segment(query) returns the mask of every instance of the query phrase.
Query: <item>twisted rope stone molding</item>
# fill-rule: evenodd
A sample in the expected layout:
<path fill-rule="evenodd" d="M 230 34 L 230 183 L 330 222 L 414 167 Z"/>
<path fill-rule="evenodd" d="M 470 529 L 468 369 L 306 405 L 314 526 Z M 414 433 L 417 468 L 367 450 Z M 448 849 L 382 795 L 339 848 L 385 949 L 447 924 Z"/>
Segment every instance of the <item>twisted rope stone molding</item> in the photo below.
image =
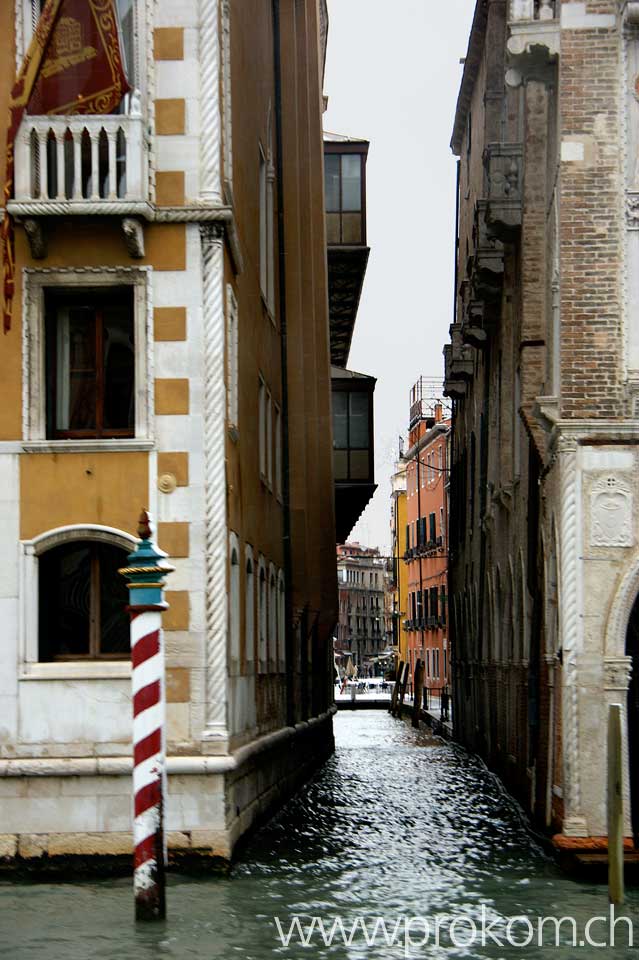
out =
<path fill-rule="evenodd" d="M 578 651 L 579 633 L 578 556 L 577 452 L 577 441 L 561 437 L 558 443 L 560 474 L 561 533 L 560 556 L 561 580 L 561 630 L 563 653 L 563 676 L 566 695 L 563 708 L 564 752 L 566 773 L 564 794 L 566 803 L 564 831 L 579 833 L 582 829 L 579 753 L 578 689 L 576 656 Z"/>
<path fill-rule="evenodd" d="M 200 0 L 200 93 L 201 115 L 200 119 L 201 167 L 200 193 L 202 197 L 222 204 L 222 188 L 220 172 L 221 157 L 220 74 L 220 26 L 219 22 L 220 0 Z"/>
<path fill-rule="evenodd" d="M 203 280 L 204 393 L 205 489 L 206 594 L 205 600 L 206 668 L 206 727 L 202 739 L 225 741 L 227 737 L 226 698 L 227 624 L 227 545 L 225 433 L 226 396 L 224 363 L 225 349 L 224 276 L 224 230 L 221 224 L 200 225 Z"/>
<path fill-rule="evenodd" d="M 210 222 L 219 221 L 231 223 L 233 219 L 233 212 L 231 207 L 224 205 L 196 204 L 183 207 L 168 207 L 154 208 L 150 203 L 130 201 L 47 201 L 10 201 L 7 206 L 8 212 L 15 217 L 44 217 L 67 215 L 98 216 L 139 216 L 150 222 Z M 4 209 L 0 207 L 0 214 L 4 214 Z"/>
<path fill-rule="evenodd" d="M 231 71 L 231 23 L 230 0 L 222 0 L 222 83 L 223 117 L 224 169 L 224 180 L 232 196 L 233 170 L 232 123 L 232 94 Z"/>

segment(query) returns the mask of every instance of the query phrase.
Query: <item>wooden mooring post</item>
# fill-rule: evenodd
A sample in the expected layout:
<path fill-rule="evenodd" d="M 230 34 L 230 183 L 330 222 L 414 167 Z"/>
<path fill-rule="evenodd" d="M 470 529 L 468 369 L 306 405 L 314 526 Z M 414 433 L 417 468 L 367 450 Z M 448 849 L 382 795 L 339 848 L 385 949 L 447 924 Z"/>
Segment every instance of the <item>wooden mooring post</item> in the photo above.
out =
<path fill-rule="evenodd" d="M 608 775 L 607 796 L 608 831 L 608 874 L 610 903 L 616 905 L 624 904 L 623 814 L 622 773 L 622 707 L 618 704 L 609 705 L 608 726 L 608 741 L 607 770 Z"/>
<path fill-rule="evenodd" d="M 398 702 L 396 708 L 395 715 L 400 718 L 402 717 L 403 704 L 404 702 L 409 674 L 409 663 L 404 663 L 402 672 Z"/>
<path fill-rule="evenodd" d="M 169 607 L 164 598 L 165 575 L 175 570 L 166 561 L 166 554 L 156 548 L 152 538 L 151 520 L 147 511 L 142 512 L 138 529 L 140 541 L 135 551 L 128 556 L 128 565 L 119 571 L 128 581 L 132 672 L 133 724 L 134 893 L 136 921 L 162 921 L 166 915 L 165 881 L 166 847 L 164 828 L 164 814 L 166 799 L 165 690 L 164 649 L 162 631 L 162 613 Z"/>
<path fill-rule="evenodd" d="M 416 663 L 414 674 L 414 695 L 412 721 L 413 728 L 419 729 L 423 691 L 424 677 L 424 662 L 419 658 Z"/>
<path fill-rule="evenodd" d="M 397 669 L 396 676 L 391 699 L 391 704 L 388 712 L 393 716 L 395 715 L 397 706 L 400 683 L 404 667 L 404 662 L 400 661 Z"/>

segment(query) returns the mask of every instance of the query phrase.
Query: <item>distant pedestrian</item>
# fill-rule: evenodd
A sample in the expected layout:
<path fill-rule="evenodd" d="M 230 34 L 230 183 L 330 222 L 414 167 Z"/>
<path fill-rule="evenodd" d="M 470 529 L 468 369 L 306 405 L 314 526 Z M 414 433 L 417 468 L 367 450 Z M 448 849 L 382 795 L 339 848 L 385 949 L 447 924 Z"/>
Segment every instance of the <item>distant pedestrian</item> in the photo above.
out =
<path fill-rule="evenodd" d="M 441 720 L 447 721 L 449 718 L 449 696 L 448 687 L 443 687 L 441 694 Z"/>

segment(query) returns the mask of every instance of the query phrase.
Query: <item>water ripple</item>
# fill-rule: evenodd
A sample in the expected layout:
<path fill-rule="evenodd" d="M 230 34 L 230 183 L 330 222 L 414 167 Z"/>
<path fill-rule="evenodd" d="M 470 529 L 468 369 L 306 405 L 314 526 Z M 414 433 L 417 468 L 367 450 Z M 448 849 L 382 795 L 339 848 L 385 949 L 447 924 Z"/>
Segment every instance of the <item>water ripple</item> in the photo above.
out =
<path fill-rule="evenodd" d="M 134 928 L 130 882 L 24 886 L 0 885 L 0 956 L 13 960 L 134 960 L 166 956 L 189 960 L 225 960 L 236 956 L 248 960 L 298 956 L 351 960 L 405 956 L 394 947 L 367 947 L 361 939 L 349 946 L 315 944 L 309 949 L 285 949 L 277 940 L 273 917 L 279 917 L 285 929 L 294 915 L 350 919 L 381 916 L 390 924 L 399 916 L 433 917 L 444 913 L 476 919 L 483 908 L 497 916 L 573 914 L 579 922 L 606 909 L 606 890 L 572 882 L 559 874 L 524 827 L 520 813 L 480 762 L 463 751 L 390 718 L 386 713 L 369 711 L 338 716 L 335 721 L 337 752 L 317 777 L 252 840 L 228 877 L 195 881 L 172 876 L 168 893 L 169 919 L 165 925 Z M 522 950 L 450 947 L 414 950 L 413 957 L 521 957 Z M 564 947 L 550 951 L 562 960 L 600 955 L 602 951 Z M 630 891 L 630 910 L 636 912 L 638 897 Z M 526 957 L 549 956 L 532 948 L 526 950 Z M 609 955 L 626 956 L 610 948 Z"/>

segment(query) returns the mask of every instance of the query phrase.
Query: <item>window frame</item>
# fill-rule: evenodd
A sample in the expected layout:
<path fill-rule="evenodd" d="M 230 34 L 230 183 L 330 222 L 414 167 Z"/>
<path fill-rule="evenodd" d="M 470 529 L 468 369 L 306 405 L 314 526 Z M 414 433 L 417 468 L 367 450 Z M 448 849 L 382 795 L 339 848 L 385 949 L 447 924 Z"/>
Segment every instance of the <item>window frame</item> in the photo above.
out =
<path fill-rule="evenodd" d="M 374 475 L 374 429 L 373 394 L 370 389 L 353 387 L 351 382 L 347 381 L 343 382 L 334 380 L 332 387 L 331 423 L 333 435 L 333 469 L 336 482 L 352 483 L 372 483 Z M 351 446 L 351 395 L 361 395 L 367 398 L 367 445 L 363 447 Z M 335 399 L 338 394 L 345 394 L 347 398 L 346 405 L 346 446 L 337 446 L 335 440 L 335 414 L 334 409 Z M 359 453 L 368 452 L 368 472 L 365 478 L 352 478 L 351 473 L 351 456 L 352 452 Z M 339 452 L 347 454 L 347 476 L 338 475 L 335 469 L 335 455 Z"/>
<path fill-rule="evenodd" d="M 265 381 L 260 372 L 258 379 L 258 444 L 259 474 L 260 478 L 264 484 L 266 484 L 267 456 L 267 439 L 266 416 L 267 400 L 268 394 Z"/>
<path fill-rule="evenodd" d="M 256 568 L 252 546 L 246 543 L 244 554 L 245 586 L 244 598 L 245 600 L 244 621 L 244 657 L 247 673 L 251 675 L 254 671 L 255 657 L 255 633 L 256 617 L 255 600 Z"/>
<path fill-rule="evenodd" d="M 237 431 L 239 427 L 239 314 L 237 298 L 231 284 L 227 284 L 227 416 L 229 429 Z"/>
<path fill-rule="evenodd" d="M 91 659 L 83 657 L 45 662 L 39 660 L 39 557 L 57 546 L 78 541 L 93 541 L 115 546 L 129 553 L 134 551 L 138 542 L 135 537 L 119 529 L 92 524 L 57 527 L 29 540 L 20 542 L 19 567 L 20 598 L 19 615 L 20 662 L 18 675 L 20 680 L 65 679 L 107 679 L 128 678 L 131 674 L 130 658 Z"/>
<path fill-rule="evenodd" d="M 229 638 L 228 653 L 229 661 L 228 666 L 229 676 L 239 675 L 241 671 L 241 582 L 240 559 L 241 554 L 239 538 L 232 530 L 229 534 L 229 552 L 228 556 L 229 570 Z"/>
<path fill-rule="evenodd" d="M 268 672 L 268 580 L 266 562 L 264 555 L 260 553 L 258 557 L 257 584 L 257 609 L 258 647 L 258 672 L 261 676 Z"/>
<path fill-rule="evenodd" d="M 368 148 L 358 143 L 333 143 L 324 141 L 324 162 L 323 166 L 324 188 L 326 194 L 326 158 L 330 156 L 339 156 L 339 204 L 337 210 L 328 210 L 328 205 L 325 198 L 325 212 L 327 216 L 332 214 L 339 217 L 339 234 L 340 238 L 338 242 L 330 241 L 329 246 L 365 246 L 367 241 L 366 206 L 366 165 Z M 358 156 L 360 164 L 360 210 L 356 211 L 343 210 L 343 182 L 342 159 L 345 155 L 352 156 Z M 360 241 L 344 241 L 343 218 L 344 214 L 360 214 Z"/>
<path fill-rule="evenodd" d="M 22 326 L 23 391 L 22 404 L 23 448 L 29 452 L 68 450 L 87 451 L 99 449 L 147 450 L 153 448 L 153 420 L 154 398 L 152 316 L 152 267 L 25 269 Z M 57 439 L 47 438 L 46 402 L 45 290 L 59 288 L 71 291 L 86 288 L 93 289 L 131 286 L 133 290 L 133 325 L 135 349 L 134 372 L 135 420 L 133 437 L 106 438 L 101 437 Z"/>

